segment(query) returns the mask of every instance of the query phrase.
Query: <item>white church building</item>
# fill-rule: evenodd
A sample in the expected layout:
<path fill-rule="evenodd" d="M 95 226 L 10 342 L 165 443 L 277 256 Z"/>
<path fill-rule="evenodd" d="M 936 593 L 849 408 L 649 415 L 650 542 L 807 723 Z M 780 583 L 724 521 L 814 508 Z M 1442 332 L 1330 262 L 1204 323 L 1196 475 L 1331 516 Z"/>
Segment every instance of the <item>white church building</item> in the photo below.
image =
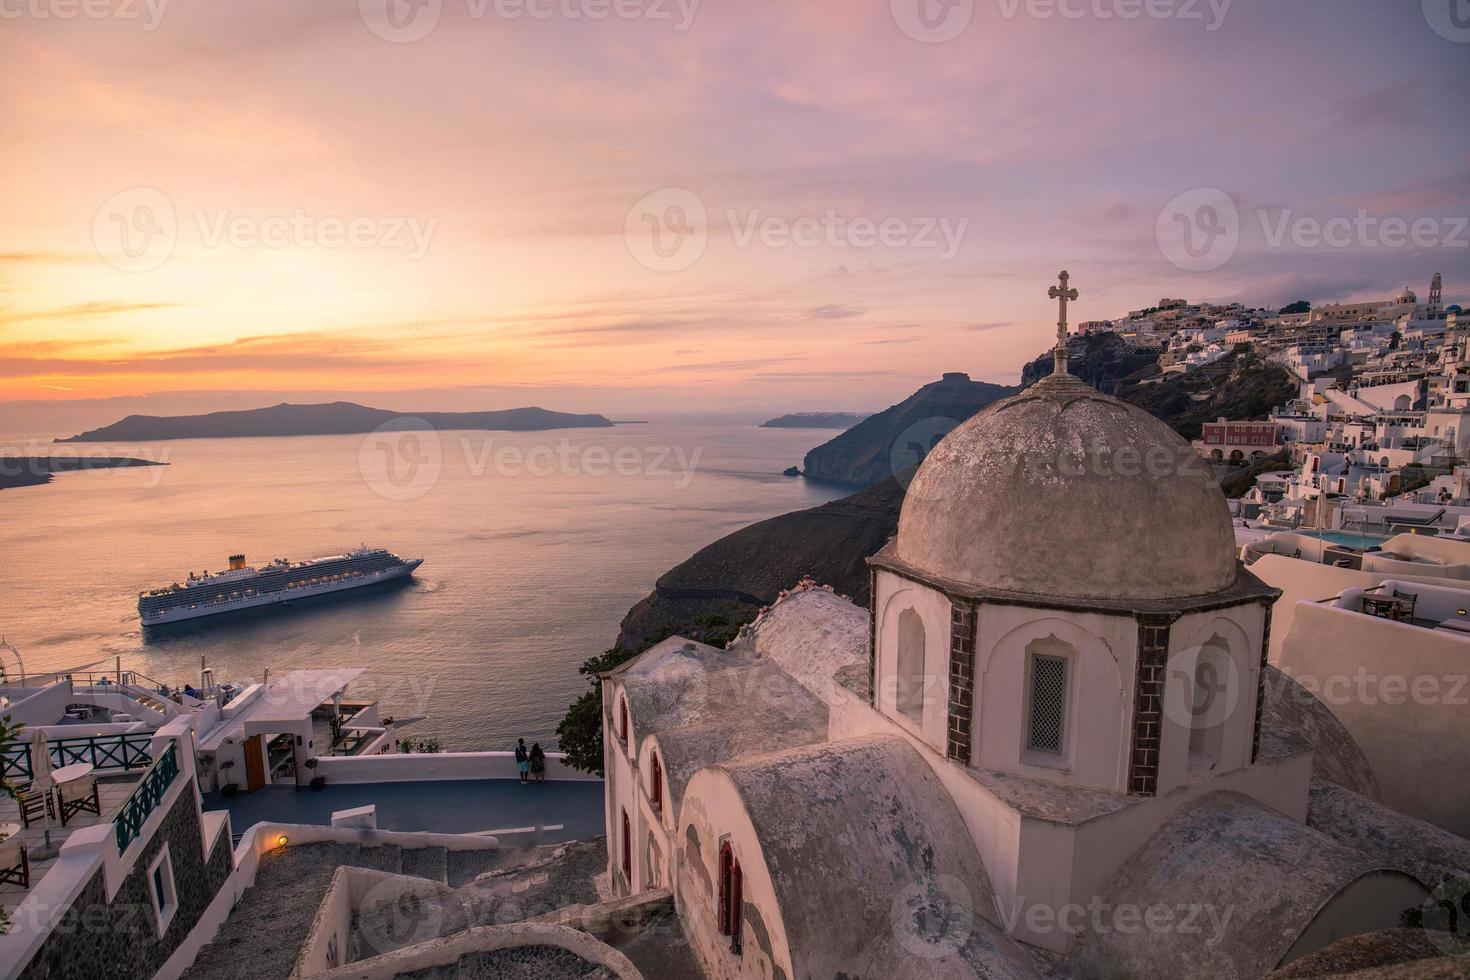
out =
<path fill-rule="evenodd" d="M 724 650 L 672 637 L 603 677 L 609 873 L 619 895 L 670 889 L 686 934 L 710 977 L 785 980 L 837 977 L 1257 977 L 1343 937 L 1395 926 L 1447 879 L 1470 872 L 1470 842 L 1375 803 L 1365 758 L 1329 712 L 1267 664 L 1272 608 L 1279 595 L 1238 562 L 1226 498 L 1189 444 L 1154 417 L 1067 374 L 1065 341 L 1059 342 L 1053 375 L 965 421 L 932 451 L 911 480 L 895 538 L 871 559 L 868 609 L 808 581 L 783 596 Z"/>

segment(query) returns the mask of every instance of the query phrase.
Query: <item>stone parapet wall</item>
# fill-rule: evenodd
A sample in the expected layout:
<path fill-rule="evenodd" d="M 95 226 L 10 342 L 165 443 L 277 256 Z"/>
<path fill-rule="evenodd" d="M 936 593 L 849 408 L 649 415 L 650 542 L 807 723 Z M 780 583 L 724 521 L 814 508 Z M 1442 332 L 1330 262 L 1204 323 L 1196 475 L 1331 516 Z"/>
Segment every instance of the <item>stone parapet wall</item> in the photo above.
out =
<path fill-rule="evenodd" d="M 22 980 L 144 980 L 155 975 L 192 930 L 232 872 L 231 851 L 226 841 L 216 845 L 205 862 L 205 842 L 199 817 L 198 798 L 192 787 L 177 795 L 156 833 L 146 842 L 114 897 L 108 901 L 104 869 L 99 866 L 75 902 L 55 919 L 55 924 L 37 952 L 19 975 Z M 166 845 L 172 867 L 177 909 L 161 938 L 150 897 L 149 866 Z"/>

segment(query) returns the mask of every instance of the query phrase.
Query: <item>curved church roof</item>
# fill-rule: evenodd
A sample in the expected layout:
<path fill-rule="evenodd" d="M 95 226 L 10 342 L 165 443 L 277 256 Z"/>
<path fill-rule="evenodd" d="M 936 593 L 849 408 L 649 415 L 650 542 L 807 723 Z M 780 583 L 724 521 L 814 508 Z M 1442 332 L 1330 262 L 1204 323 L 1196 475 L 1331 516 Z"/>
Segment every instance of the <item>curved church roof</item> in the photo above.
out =
<path fill-rule="evenodd" d="M 1076 973 L 1098 976 L 1158 976 L 1261 977 L 1275 968 L 1324 908 L 1346 888 L 1379 872 L 1401 881 L 1407 903 L 1417 904 L 1427 892 L 1419 881 L 1243 795 L 1217 791 L 1186 805 L 1140 846 L 1104 889 L 1099 902 L 1104 909 L 1165 907 L 1178 916 L 1185 910 L 1200 910 L 1189 931 L 1175 918 L 1176 928 L 1149 930 L 1145 942 L 1137 931 L 1088 928 L 1067 959 Z M 1396 910 L 1383 909 L 1390 918 Z"/>
<path fill-rule="evenodd" d="M 1470 841 L 1436 826 L 1379 804 L 1335 783 L 1314 778 L 1310 791 L 1308 825 L 1339 843 L 1366 853 L 1381 863 L 1408 871 L 1432 890 L 1448 877 L 1470 878 Z"/>
<path fill-rule="evenodd" d="M 1299 744 L 1312 750 L 1314 775 L 1341 785 L 1371 799 L 1380 799 L 1380 789 L 1365 755 L 1346 728 L 1323 702 L 1289 675 L 1268 664 L 1265 669 L 1265 699 L 1262 718 L 1262 755 L 1268 757 L 1289 753 L 1289 746 Z"/>
<path fill-rule="evenodd" d="M 1053 374 L 1018 395 L 993 404 L 955 429 L 928 454 L 908 490 L 900 517 L 895 552 L 898 559 L 924 574 L 973 588 L 1075 599 L 1151 600 L 1180 599 L 1221 592 L 1234 584 L 1237 572 L 1233 532 L 1226 500 L 1205 463 L 1181 436 L 1137 406 L 1103 395 L 1073 375 Z"/>
<path fill-rule="evenodd" d="M 823 699 L 829 700 L 835 675 L 845 667 L 867 664 L 870 629 L 869 611 L 825 587 L 799 587 L 786 593 L 745 630 L 731 648 L 732 652 L 754 651 L 758 656 L 772 660 Z"/>
<path fill-rule="evenodd" d="M 761 845 L 789 942 L 796 977 L 965 978 L 1035 978 L 1022 950 L 991 923 L 997 909 L 990 879 L 957 808 L 931 769 L 905 740 L 885 735 L 811 746 L 716 767 L 736 788 Z"/>

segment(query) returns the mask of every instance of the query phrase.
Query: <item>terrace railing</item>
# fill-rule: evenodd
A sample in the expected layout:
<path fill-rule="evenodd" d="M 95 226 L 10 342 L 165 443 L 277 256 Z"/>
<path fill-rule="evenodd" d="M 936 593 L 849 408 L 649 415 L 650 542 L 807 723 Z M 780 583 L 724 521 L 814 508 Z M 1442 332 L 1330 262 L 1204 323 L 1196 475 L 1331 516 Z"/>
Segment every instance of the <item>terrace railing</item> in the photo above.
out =
<path fill-rule="evenodd" d="M 167 791 L 179 773 L 177 742 L 171 742 L 140 780 L 133 792 L 120 808 L 114 820 L 119 854 L 125 852 L 130 843 L 139 836 L 147 819 L 160 804 Z"/>
<path fill-rule="evenodd" d="M 48 743 L 53 769 L 79 762 L 89 763 L 96 769 L 131 771 L 148 768 L 152 761 L 149 750 L 153 735 L 152 731 L 121 734 L 52 739 Z M 33 777 L 29 744 L 23 741 L 0 755 L 0 777 L 9 782 L 23 784 L 30 782 Z"/>

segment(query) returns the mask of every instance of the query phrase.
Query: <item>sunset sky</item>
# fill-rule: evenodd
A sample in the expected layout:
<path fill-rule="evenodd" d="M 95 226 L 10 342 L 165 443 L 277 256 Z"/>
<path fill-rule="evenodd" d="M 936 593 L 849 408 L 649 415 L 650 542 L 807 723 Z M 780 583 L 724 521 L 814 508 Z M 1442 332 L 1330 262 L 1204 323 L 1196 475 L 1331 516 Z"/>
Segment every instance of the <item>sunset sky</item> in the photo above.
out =
<path fill-rule="evenodd" d="M 1073 0 L 1074 19 L 1004 0 L 974 0 L 970 23 L 953 39 L 929 43 L 906 34 L 904 0 L 704 0 L 620 0 L 639 17 L 568 18 L 599 0 L 546 0 L 546 19 L 488 0 L 425 0 L 388 22 L 372 0 L 119 0 L 108 15 L 60 19 L 61 0 L 4 0 L 0 22 L 0 168 L 0 402 L 107 398 L 165 392 L 320 393 L 447 389 L 441 401 L 465 408 L 531 404 L 595 411 L 880 409 L 950 369 L 1005 382 L 1047 345 L 1056 313 L 1045 291 L 1064 266 L 1082 293 L 1077 319 L 1113 317 L 1168 296 L 1267 304 L 1385 297 L 1443 271 L 1448 301 L 1470 298 L 1470 208 L 1470 40 L 1436 32 L 1418 0 L 1246 0 L 1188 3 L 1202 19 L 1100 17 L 1128 0 Z M 1192 188 L 1221 188 L 1240 210 L 1240 249 L 1218 269 L 1191 273 L 1171 263 L 1155 236 L 1162 209 Z M 1291 217 L 1433 219 L 1436 232 L 1418 244 L 1272 245 L 1269 232 L 1287 208 Z M 698 258 L 652 252 L 644 212 L 675 222 L 690 199 L 706 210 L 708 237 Z M 752 230 L 762 220 L 822 219 L 827 214 L 889 227 L 886 242 L 868 243 L 856 228 L 798 243 Z M 381 37 L 418 15 L 439 17 L 420 40 Z"/>

